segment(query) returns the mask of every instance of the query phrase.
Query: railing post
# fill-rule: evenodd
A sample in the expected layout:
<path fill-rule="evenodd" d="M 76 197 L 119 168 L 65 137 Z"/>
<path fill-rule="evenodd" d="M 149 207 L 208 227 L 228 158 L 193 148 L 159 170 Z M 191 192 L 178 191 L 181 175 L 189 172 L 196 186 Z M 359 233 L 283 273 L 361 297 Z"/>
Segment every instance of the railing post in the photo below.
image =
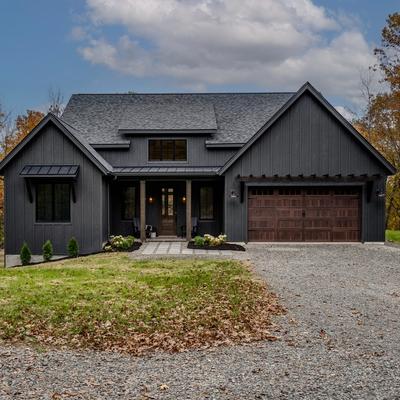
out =
<path fill-rule="evenodd" d="M 144 180 L 140 180 L 140 238 L 143 243 L 146 239 L 146 229 L 145 231 L 146 223 L 145 219 L 146 215 L 146 181 Z"/>
<path fill-rule="evenodd" d="M 190 180 L 186 180 L 186 238 L 189 242 L 191 240 L 192 224 L 192 181 Z"/>

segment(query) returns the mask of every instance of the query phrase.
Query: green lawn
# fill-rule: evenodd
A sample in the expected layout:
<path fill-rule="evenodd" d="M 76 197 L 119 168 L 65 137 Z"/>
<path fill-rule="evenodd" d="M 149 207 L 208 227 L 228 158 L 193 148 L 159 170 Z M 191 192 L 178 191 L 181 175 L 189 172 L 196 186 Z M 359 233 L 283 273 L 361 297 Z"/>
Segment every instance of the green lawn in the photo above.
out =
<path fill-rule="evenodd" d="M 400 231 L 388 230 L 386 230 L 386 239 L 387 241 L 396 242 L 400 242 Z"/>
<path fill-rule="evenodd" d="M 195 259 L 189 260 L 157 260 L 133 261 L 125 255 L 113 253 L 96 255 L 44 265 L 0 270 L 0 341 L 75 347 L 80 348 L 112 349 L 137 354 L 152 349 L 179 351 L 190 347 L 273 338 L 269 331 L 271 315 L 283 313 L 274 295 L 269 293 L 263 284 L 254 278 L 246 266 L 235 261 Z"/>

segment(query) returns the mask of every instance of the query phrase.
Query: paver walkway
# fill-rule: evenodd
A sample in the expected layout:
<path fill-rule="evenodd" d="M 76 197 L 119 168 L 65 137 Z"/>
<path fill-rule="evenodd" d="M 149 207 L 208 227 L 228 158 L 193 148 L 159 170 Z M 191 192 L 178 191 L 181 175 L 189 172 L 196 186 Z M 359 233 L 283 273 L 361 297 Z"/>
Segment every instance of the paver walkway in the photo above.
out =
<path fill-rule="evenodd" d="M 163 256 L 168 255 L 172 256 L 187 255 L 199 255 L 222 256 L 232 256 L 234 252 L 226 250 L 210 250 L 188 249 L 187 246 L 187 242 L 174 242 L 145 242 L 139 250 L 131 254 L 135 257 L 142 256 Z"/>

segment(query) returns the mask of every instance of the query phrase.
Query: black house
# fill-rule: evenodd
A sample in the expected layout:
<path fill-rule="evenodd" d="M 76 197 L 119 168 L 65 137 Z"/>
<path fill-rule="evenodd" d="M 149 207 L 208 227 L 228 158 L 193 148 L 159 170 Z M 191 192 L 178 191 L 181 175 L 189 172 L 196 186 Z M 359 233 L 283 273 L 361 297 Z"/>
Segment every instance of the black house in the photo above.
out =
<path fill-rule="evenodd" d="M 65 254 L 69 237 L 76 236 L 82 253 L 98 252 L 110 234 L 137 234 L 146 239 L 146 225 L 151 225 L 158 236 L 192 236 L 194 225 L 198 233 L 227 234 L 230 241 L 341 241 L 384 241 L 385 201 L 384 197 L 386 177 L 394 173 L 394 167 L 365 140 L 310 84 L 306 83 L 295 93 L 141 94 L 78 94 L 72 96 L 61 119 L 49 114 L 39 124 L 0 164 L 0 171 L 5 177 L 5 255 L 16 255 L 25 240 L 35 254 L 40 254 L 43 241 L 51 239 L 56 254 Z"/>

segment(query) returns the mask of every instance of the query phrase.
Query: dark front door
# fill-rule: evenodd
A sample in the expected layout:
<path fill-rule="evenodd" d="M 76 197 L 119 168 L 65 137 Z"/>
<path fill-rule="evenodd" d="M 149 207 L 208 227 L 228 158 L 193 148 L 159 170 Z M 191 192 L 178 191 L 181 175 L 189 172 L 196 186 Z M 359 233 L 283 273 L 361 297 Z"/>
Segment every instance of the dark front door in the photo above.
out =
<path fill-rule="evenodd" d="M 360 241 L 360 217 L 361 213 L 360 200 L 360 192 L 358 188 L 346 187 L 342 188 L 250 188 L 248 199 L 248 241 L 358 241 Z"/>
<path fill-rule="evenodd" d="M 161 207 L 160 226 L 159 235 L 176 236 L 176 206 L 175 191 L 174 187 L 161 187 Z"/>

